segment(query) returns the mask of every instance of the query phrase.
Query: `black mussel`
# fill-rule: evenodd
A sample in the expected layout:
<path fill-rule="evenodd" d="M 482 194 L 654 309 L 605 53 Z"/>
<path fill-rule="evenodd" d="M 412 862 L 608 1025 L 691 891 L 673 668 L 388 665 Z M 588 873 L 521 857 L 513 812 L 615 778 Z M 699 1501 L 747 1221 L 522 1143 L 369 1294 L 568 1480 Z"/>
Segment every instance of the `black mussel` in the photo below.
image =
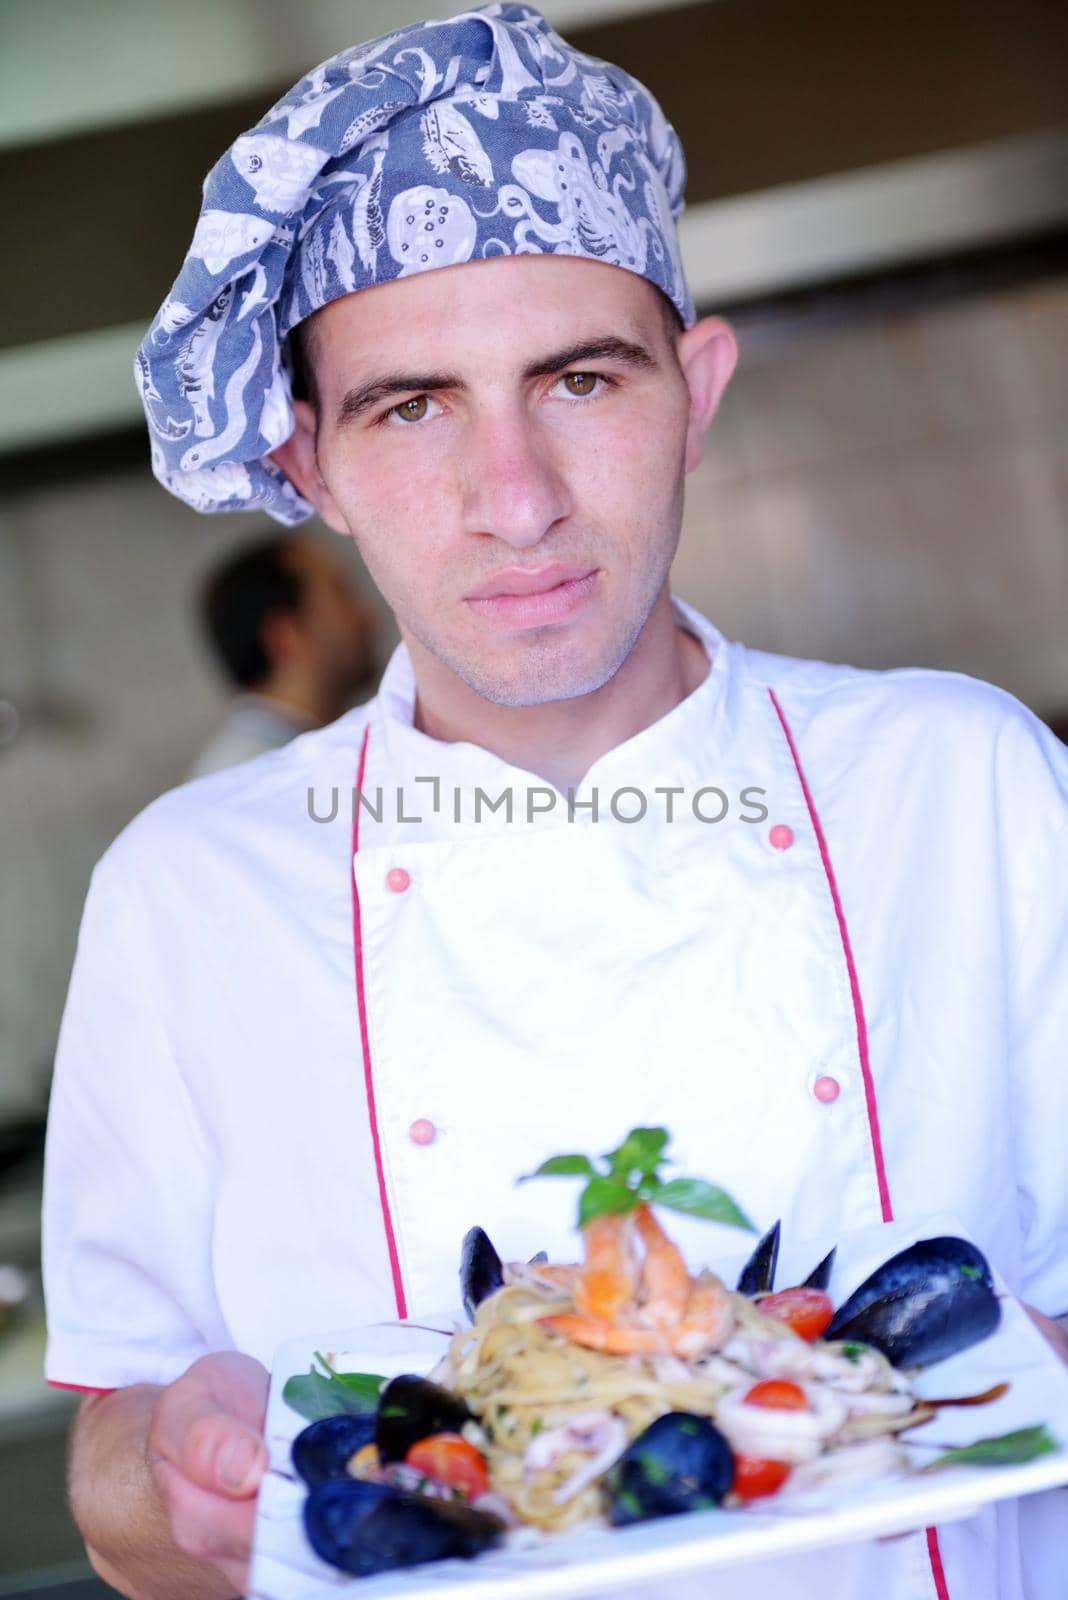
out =
<path fill-rule="evenodd" d="M 803 1287 L 814 1288 L 825 1291 L 828 1285 L 836 1256 L 836 1247 L 834 1247 L 813 1270 L 804 1281 Z"/>
<path fill-rule="evenodd" d="M 737 1285 L 737 1292 L 752 1295 L 773 1290 L 779 1250 L 781 1222 L 777 1220 L 759 1242 L 740 1274 Z"/>
<path fill-rule="evenodd" d="M 655 1421 L 629 1445 L 605 1479 L 610 1521 L 617 1526 L 719 1505 L 730 1489 L 734 1473 L 733 1455 L 725 1438 L 707 1418 L 684 1412 L 669 1412 Z"/>
<path fill-rule="evenodd" d="M 504 1284 L 503 1265 L 497 1252 L 485 1231 L 477 1226 L 471 1228 L 464 1237 L 461 1250 L 460 1283 L 464 1308 L 473 1322 L 477 1306 Z"/>
<path fill-rule="evenodd" d="M 837 1312 L 823 1338 L 867 1343 L 881 1350 L 894 1365 L 907 1368 L 930 1365 L 970 1347 L 994 1331 L 1000 1322 L 1001 1310 L 986 1258 L 969 1241 L 948 1236 L 918 1241 L 882 1264 L 846 1301 Z"/>
<path fill-rule="evenodd" d="M 292 1446 L 292 1462 L 297 1473 L 311 1487 L 346 1475 L 348 1461 L 359 1450 L 375 1441 L 377 1422 L 373 1413 L 359 1415 L 346 1413 L 316 1420 L 298 1434 Z"/>
<path fill-rule="evenodd" d="M 305 1504 L 304 1521 L 309 1541 L 320 1558 L 350 1574 L 362 1576 L 454 1557 L 470 1558 L 500 1543 L 506 1528 L 498 1518 L 463 1505 L 406 1494 L 384 1486 L 350 1479 L 328 1482 L 311 1491 Z"/>
<path fill-rule="evenodd" d="M 423 1438 L 442 1432 L 458 1433 L 473 1418 L 464 1401 L 455 1393 L 427 1379 L 410 1375 L 401 1375 L 391 1380 L 381 1392 L 377 1414 L 375 1439 L 382 1462 L 403 1461 L 412 1445 Z"/>
<path fill-rule="evenodd" d="M 306 1534 L 313 1548 L 322 1559 L 345 1570 L 356 1570 L 346 1564 L 355 1539 L 357 1529 L 364 1516 L 382 1501 L 396 1495 L 396 1491 L 388 1485 L 346 1477 L 334 1478 L 312 1487 L 304 1503 L 303 1517 Z"/>

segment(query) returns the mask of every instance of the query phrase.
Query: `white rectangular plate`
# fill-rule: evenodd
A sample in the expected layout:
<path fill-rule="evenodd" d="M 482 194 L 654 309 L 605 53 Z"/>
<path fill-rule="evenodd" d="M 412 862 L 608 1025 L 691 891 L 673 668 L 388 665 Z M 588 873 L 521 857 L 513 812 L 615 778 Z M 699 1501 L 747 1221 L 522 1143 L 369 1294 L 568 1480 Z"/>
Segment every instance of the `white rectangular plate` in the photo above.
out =
<path fill-rule="evenodd" d="M 291 1374 L 308 1372 L 316 1349 L 328 1354 L 339 1371 L 427 1372 L 444 1353 L 456 1316 L 388 1323 L 289 1341 L 276 1354 L 267 1417 L 271 1467 L 261 1488 L 249 1600 L 337 1600 L 338 1589 L 357 1588 L 364 1600 L 390 1596 L 432 1600 L 446 1592 L 450 1600 L 576 1600 L 731 1565 L 918 1528 L 970 1515 L 985 1503 L 1068 1484 L 1068 1373 L 1017 1302 L 1005 1295 L 1001 1327 L 983 1343 L 924 1372 L 916 1384 L 921 1396 L 978 1393 L 1006 1380 L 1011 1384 L 1006 1396 L 982 1407 L 946 1410 L 917 1433 L 911 1452 L 917 1464 L 934 1458 L 931 1442 L 949 1447 L 1044 1422 L 1060 1445 L 1058 1451 L 1021 1465 L 1001 1468 L 955 1467 L 916 1478 L 902 1477 L 766 1502 L 743 1510 L 697 1512 L 622 1529 L 599 1528 L 543 1537 L 524 1533 L 516 1547 L 486 1553 L 471 1562 L 450 1561 L 364 1579 L 352 1579 L 319 1561 L 304 1537 L 300 1514 L 306 1490 L 290 1471 L 290 1446 L 305 1423 L 282 1399 L 282 1387 Z M 958 1222 L 943 1216 L 857 1231 L 841 1240 L 830 1290 L 837 1304 L 879 1263 L 917 1239 L 964 1231 Z M 729 1280 L 751 1248 L 743 1244 L 733 1260 L 721 1251 L 715 1267 Z"/>

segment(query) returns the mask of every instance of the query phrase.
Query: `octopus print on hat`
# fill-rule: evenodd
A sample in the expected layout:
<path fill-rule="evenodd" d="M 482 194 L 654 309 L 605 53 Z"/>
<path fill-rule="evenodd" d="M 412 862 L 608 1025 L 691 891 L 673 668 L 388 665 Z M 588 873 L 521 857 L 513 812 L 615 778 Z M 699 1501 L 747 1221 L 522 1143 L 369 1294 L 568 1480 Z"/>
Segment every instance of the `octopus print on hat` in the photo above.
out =
<path fill-rule="evenodd" d="M 404 277 L 417 272 L 470 260 L 476 237 L 476 225 L 472 213 L 462 198 L 451 196 L 447 190 L 422 185 L 405 191 L 392 201 L 387 228 L 387 240 L 390 254 L 401 269 L 397 276 Z"/>
<path fill-rule="evenodd" d="M 226 152 L 206 179 L 202 211 L 181 271 L 137 352 L 135 374 L 149 425 L 153 470 L 160 483 L 199 511 L 262 509 L 285 525 L 302 522 L 312 510 L 269 455 L 294 429 L 288 334 L 315 311 L 346 294 L 418 273 L 504 255 L 550 254 L 582 257 L 644 275 L 673 303 L 685 327 L 696 320 L 675 237 L 686 178 L 681 146 L 652 94 L 626 71 L 573 49 L 530 5 L 492 4 L 445 19 L 417 23 L 341 53 L 307 75 Z"/>

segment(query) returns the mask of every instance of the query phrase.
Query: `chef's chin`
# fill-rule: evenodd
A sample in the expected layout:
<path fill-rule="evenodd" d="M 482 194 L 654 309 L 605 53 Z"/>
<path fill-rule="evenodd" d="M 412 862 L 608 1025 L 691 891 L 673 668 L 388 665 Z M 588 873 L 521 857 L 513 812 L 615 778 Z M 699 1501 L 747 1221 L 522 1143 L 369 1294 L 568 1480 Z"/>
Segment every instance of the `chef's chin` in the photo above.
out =
<path fill-rule="evenodd" d="M 483 658 L 461 657 L 445 662 L 476 694 L 498 706 L 519 708 L 577 699 L 596 692 L 614 677 L 628 657 L 643 627 L 640 621 L 610 639 L 593 639 L 551 629 L 531 630 Z"/>

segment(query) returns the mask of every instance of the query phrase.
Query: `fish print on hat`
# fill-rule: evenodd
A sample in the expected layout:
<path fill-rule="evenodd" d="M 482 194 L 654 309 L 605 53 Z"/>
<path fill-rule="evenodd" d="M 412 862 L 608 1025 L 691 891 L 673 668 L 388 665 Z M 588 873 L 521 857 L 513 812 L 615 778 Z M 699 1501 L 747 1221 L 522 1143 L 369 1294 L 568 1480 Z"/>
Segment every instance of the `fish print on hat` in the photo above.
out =
<path fill-rule="evenodd" d="M 134 373 L 148 422 L 153 472 L 163 485 L 199 511 L 262 509 L 287 526 L 301 522 L 313 511 L 269 456 L 294 428 L 288 335 L 296 325 L 341 295 L 429 270 L 510 254 L 564 254 L 606 263 L 643 275 L 673 302 L 685 327 L 696 319 L 678 251 L 676 224 L 683 207 L 684 161 L 677 137 L 651 93 L 624 70 L 574 50 L 531 5 L 497 3 L 403 28 L 337 55 L 312 70 L 225 153 L 205 181 L 203 207 L 184 263 L 137 353 Z"/>
<path fill-rule="evenodd" d="M 221 278 L 228 267 L 235 261 L 261 249 L 271 238 L 274 230 L 267 219 L 256 214 L 233 213 L 220 209 L 202 211 L 186 261 L 193 262 L 200 261 L 212 277 Z"/>
<path fill-rule="evenodd" d="M 310 183 L 322 168 L 326 153 L 311 144 L 271 134 L 252 134 L 239 137 L 230 153 L 234 166 L 253 190 L 258 208 L 264 212 L 286 214 L 303 207 Z"/>

